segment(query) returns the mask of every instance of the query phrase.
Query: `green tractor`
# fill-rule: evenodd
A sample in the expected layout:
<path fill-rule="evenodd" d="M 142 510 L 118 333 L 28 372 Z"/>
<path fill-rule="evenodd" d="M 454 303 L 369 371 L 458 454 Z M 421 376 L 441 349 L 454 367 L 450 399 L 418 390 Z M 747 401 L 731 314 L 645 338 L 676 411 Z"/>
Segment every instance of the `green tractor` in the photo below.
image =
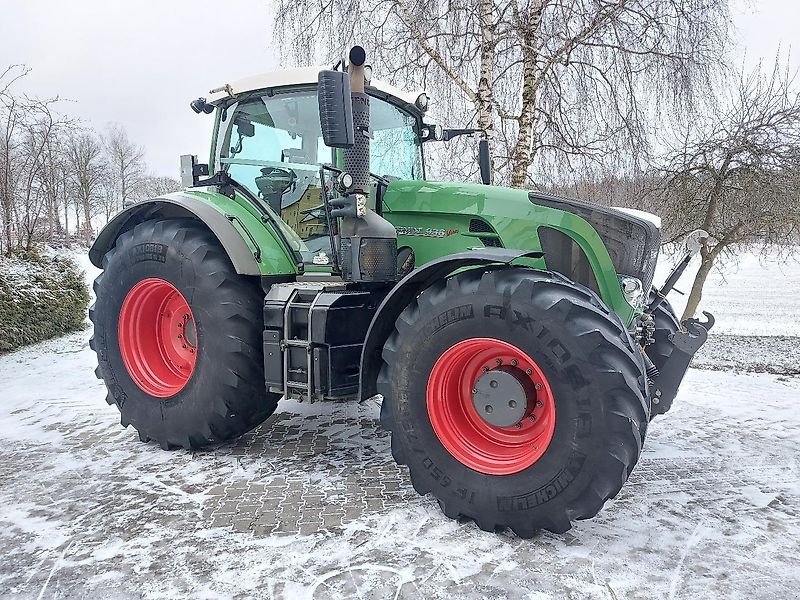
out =
<path fill-rule="evenodd" d="M 227 84 L 190 103 L 196 113 L 214 114 L 215 123 L 208 165 L 191 156 L 180 159 L 185 190 L 126 207 L 102 230 L 90 251 L 91 262 L 104 270 L 95 281 L 96 302 L 90 312 L 98 370 L 124 426 L 133 425 L 142 441 L 155 441 L 163 448 L 198 448 L 236 438 L 269 418 L 282 397 L 307 401 L 363 399 L 382 394 L 381 423 L 390 431 L 393 458 L 409 468 L 412 485 L 421 494 L 433 494 L 447 517 L 471 519 L 484 531 L 509 528 L 526 538 L 541 529 L 564 533 L 574 520 L 592 517 L 620 490 L 639 458 L 650 418 L 669 409 L 694 352 L 702 345 L 713 320 L 679 323 L 664 298 L 689 260 L 691 251 L 660 290 L 651 289 L 661 236 L 653 215 L 607 208 L 532 191 L 491 187 L 486 139 L 478 141 L 483 184 L 426 181 L 424 147 L 479 130 L 447 130 L 426 121 L 427 96 L 409 94 L 372 79 L 363 49 L 356 47 L 333 69 L 295 69 Z"/>

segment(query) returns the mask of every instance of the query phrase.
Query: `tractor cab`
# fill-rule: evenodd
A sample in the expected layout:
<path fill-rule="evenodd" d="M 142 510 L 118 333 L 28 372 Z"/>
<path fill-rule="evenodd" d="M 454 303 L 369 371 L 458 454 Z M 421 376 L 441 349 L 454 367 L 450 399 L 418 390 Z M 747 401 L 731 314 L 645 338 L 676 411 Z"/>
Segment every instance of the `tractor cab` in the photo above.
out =
<path fill-rule="evenodd" d="M 263 201 L 296 235 L 295 242 L 304 262 L 321 264 L 332 252 L 330 232 L 324 204 L 323 189 L 332 187 L 335 176 L 322 169 L 322 164 L 343 168 L 343 151 L 325 146 L 319 117 L 317 79 L 320 68 L 308 68 L 266 74 L 218 88 L 208 102 L 216 108 L 215 134 L 210 162 L 214 172 L 223 170 Z M 389 180 L 423 180 L 425 175 L 422 141 L 427 133 L 423 118 L 427 96 L 407 94 L 381 82 L 373 81 L 365 88 L 370 97 L 371 122 L 370 164 L 373 175 L 368 192 L 368 207 L 379 210 L 379 197 Z"/>

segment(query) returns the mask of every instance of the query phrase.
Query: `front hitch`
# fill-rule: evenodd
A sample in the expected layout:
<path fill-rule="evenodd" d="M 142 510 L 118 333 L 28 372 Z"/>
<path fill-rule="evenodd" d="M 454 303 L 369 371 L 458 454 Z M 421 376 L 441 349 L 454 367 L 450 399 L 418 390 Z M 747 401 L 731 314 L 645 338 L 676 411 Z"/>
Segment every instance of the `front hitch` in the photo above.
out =
<path fill-rule="evenodd" d="M 703 315 L 707 318 L 705 322 L 695 318 L 690 318 L 682 322 L 682 329 L 671 335 L 670 340 L 673 345 L 673 349 L 660 371 L 654 382 L 652 396 L 652 415 L 667 413 L 670 408 L 683 378 L 694 355 L 707 340 L 708 333 L 715 323 L 715 319 L 711 313 L 703 311 Z"/>

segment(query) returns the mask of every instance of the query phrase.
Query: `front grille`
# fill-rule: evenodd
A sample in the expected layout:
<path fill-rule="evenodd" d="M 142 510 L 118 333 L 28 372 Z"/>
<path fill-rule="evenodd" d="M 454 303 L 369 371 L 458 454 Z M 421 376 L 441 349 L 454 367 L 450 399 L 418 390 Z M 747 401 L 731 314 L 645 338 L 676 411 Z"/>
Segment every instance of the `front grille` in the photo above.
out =
<path fill-rule="evenodd" d="M 641 280 L 645 290 L 649 290 L 652 285 L 661 237 L 659 228 L 649 221 L 609 208 L 581 201 L 563 198 L 531 191 L 529 198 L 532 203 L 576 214 L 591 224 L 603 241 L 617 273 L 632 276 Z M 550 262 L 546 254 L 545 259 L 549 266 Z"/>

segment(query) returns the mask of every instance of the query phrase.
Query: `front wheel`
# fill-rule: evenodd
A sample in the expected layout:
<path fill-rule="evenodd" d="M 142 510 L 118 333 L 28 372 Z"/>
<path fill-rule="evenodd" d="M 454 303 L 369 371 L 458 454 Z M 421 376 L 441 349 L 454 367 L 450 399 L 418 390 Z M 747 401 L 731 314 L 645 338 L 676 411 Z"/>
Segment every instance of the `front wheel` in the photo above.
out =
<path fill-rule="evenodd" d="M 378 391 L 383 394 L 382 421 L 392 433 L 392 452 L 398 463 L 408 465 L 415 490 L 435 495 L 447 517 L 473 519 L 481 529 L 492 531 L 509 526 L 520 537 L 531 537 L 539 528 L 564 533 L 574 520 L 592 517 L 620 490 L 638 460 L 648 419 L 644 365 L 624 325 L 592 292 L 555 274 L 515 268 L 485 272 L 477 270 L 461 273 L 424 291 L 400 316 L 384 350 Z"/>
<path fill-rule="evenodd" d="M 143 441 L 155 440 L 164 448 L 196 448 L 233 438 L 255 427 L 274 412 L 280 395 L 266 392 L 263 368 L 262 331 L 263 294 L 257 280 L 238 275 L 214 236 L 198 222 L 186 219 L 148 220 L 121 234 L 103 261 L 103 272 L 95 281 L 96 302 L 89 314 L 95 328 L 90 344 L 97 354 L 99 366 L 96 372 L 108 387 L 108 401 L 119 408 L 122 426 L 134 425 Z"/>

